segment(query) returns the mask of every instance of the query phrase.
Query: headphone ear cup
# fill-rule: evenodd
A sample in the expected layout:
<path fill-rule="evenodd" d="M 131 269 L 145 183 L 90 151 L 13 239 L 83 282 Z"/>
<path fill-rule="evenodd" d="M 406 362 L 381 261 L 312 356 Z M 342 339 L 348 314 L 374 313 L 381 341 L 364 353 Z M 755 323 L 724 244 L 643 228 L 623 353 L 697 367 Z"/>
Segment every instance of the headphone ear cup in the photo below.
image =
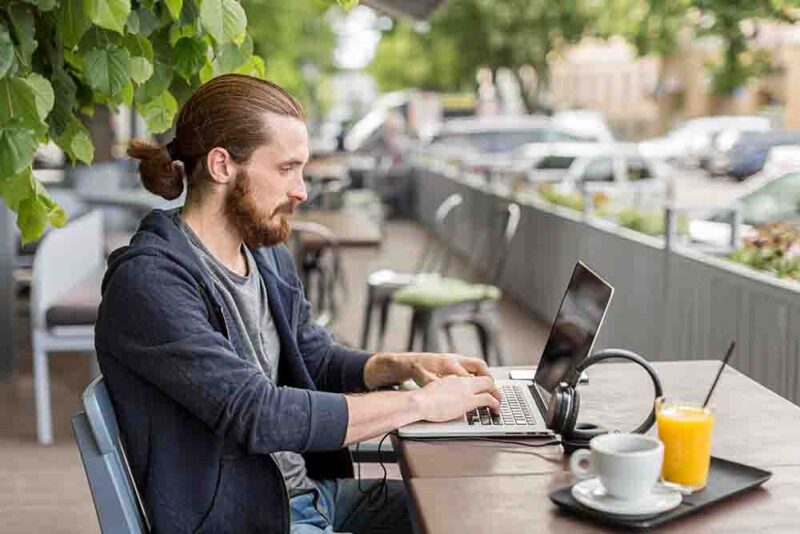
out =
<path fill-rule="evenodd" d="M 568 408 L 569 412 L 565 414 L 564 423 L 561 434 L 568 436 L 573 436 L 575 432 L 576 424 L 580 406 L 580 396 L 578 390 L 570 388 L 570 400 Z"/>
<path fill-rule="evenodd" d="M 547 427 L 557 434 L 561 434 L 561 430 L 565 421 L 564 416 L 564 411 L 568 401 L 565 397 L 564 390 L 562 385 L 558 385 L 551 396 L 546 416 L 546 421 Z"/>

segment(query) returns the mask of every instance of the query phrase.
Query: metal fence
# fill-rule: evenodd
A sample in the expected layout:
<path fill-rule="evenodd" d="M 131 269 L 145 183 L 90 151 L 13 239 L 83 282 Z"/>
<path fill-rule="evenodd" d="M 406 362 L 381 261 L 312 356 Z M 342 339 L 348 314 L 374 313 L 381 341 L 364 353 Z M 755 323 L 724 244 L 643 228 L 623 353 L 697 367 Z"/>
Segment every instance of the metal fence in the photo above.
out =
<path fill-rule="evenodd" d="M 731 339 L 738 343 L 733 365 L 761 384 L 797 404 L 800 400 L 800 286 L 722 259 L 677 246 L 666 249 L 663 239 L 650 237 L 621 227 L 609 221 L 582 214 L 534 199 L 520 202 L 522 217 L 500 285 L 506 294 L 549 323 L 555 314 L 575 262 L 581 259 L 615 286 L 615 295 L 595 348 L 616 347 L 630 348 L 651 360 L 685 360 L 721 358 Z M 478 179 L 415 167 L 417 211 L 419 219 L 430 226 L 437 205 L 451 193 L 458 192 L 464 196 L 464 206 L 456 213 L 450 246 L 466 257 L 477 258 L 476 242 L 498 209 L 510 200 L 505 194 L 494 191 Z"/>

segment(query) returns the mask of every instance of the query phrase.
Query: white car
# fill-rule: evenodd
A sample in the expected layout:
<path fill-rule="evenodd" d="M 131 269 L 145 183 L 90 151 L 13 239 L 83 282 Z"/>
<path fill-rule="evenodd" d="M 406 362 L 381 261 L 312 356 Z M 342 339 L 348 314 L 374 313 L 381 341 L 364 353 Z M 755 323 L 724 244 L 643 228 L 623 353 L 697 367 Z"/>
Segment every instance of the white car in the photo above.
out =
<path fill-rule="evenodd" d="M 760 176 L 751 183 L 748 189 L 733 202 L 730 208 L 739 210 L 742 226 L 740 230 L 741 237 L 753 235 L 756 226 L 778 221 L 800 226 L 800 171 L 770 176 Z M 695 220 L 690 222 L 689 233 L 692 242 L 724 248 L 730 246 L 732 237 L 731 232 L 732 227 L 730 222 L 726 222 L 730 214 L 713 215 L 707 220 Z"/>
<path fill-rule="evenodd" d="M 640 143 L 641 154 L 647 157 L 659 158 L 669 161 L 679 162 L 687 166 L 696 166 L 709 147 L 713 137 L 724 130 L 735 129 L 742 131 L 763 131 L 771 128 L 770 118 L 755 116 L 712 116 L 698 118 L 689 120 L 665 136 L 644 141 Z"/>

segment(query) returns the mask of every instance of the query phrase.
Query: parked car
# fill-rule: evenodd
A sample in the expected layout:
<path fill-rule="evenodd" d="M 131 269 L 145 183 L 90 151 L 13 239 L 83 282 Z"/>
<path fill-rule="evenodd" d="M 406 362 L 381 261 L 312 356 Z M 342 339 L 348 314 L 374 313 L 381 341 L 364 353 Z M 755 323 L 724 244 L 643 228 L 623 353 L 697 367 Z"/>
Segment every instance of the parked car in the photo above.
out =
<path fill-rule="evenodd" d="M 731 208 L 738 208 L 742 225 L 741 232 L 742 238 L 755 233 L 754 227 L 772 222 L 783 222 L 800 227 L 800 172 L 791 172 L 777 175 L 754 178 L 751 185 L 732 203 Z M 705 220 L 695 220 L 690 222 L 690 237 L 693 242 L 724 247 L 731 242 L 731 225 L 726 214 L 717 214 Z"/>
<path fill-rule="evenodd" d="M 576 159 L 563 180 L 560 188 L 570 190 L 585 190 L 593 194 L 602 193 L 618 206 L 635 206 L 640 208 L 659 209 L 670 199 L 672 188 L 668 168 L 662 161 L 642 156 L 633 144 L 618 144 L 610 145 L 611 150 L 601 154 L 589 155 Z"/>
<path fill-rule="evenodd" d="M 713 176 L 721 176 L 726 175 L 730 164 L 730 156 L 740 139 L 752 135 L 757 135 L 763 132 L 769 131 L 769 127 L 760 129 L 754 128 L 755 125 L 751 125 L 746 128 L 735 127 L 726 129 L 713 135 L 707 148 L 700 157 L 700 167 L 706 170 Z"/>
<path fill-rule="evenodd" d="M 614 142 L 614 136 L 608 123 L 604 115 L 598 111 L 581 109 L 574 110 L 565 110 L 554 113 L 552 117 L 555 124 L 564 129 L 582 137 L 590 136 L 601 142 Z"/>
<path fill-rule="evenodd" d="M 727 174 L 741 181 L 758 172 L 763 168 L 769 152 L 773 147 L 788 145 L 800 144 L 800 131 L 769 131 L 767 132 L 753 133 L 741 135 L 731 150 Z"/>
<path fill-rule="evenodd" d="M 665 136 L 652 139 L 640 143 L 640 149 L 643 155 L 647 157 L 659 158 L 686 166 L 698 166 L 701 156 L 706 152 L 713 136 L 726 129 L 735 128 L 745 131 L 762 131 L 770 128 L 770 121 L 767 117 L 749 116 L 712 116 L 688 120 Z"/>

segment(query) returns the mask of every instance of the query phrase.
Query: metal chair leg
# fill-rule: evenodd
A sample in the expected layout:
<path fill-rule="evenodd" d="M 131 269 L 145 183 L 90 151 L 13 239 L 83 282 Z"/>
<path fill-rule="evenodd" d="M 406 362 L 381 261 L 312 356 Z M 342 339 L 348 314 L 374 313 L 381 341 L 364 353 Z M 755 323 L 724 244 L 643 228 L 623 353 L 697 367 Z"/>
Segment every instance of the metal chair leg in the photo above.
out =
<path fill-rule="evenodd" d="M 438 337 L 439 333 L 439 324 L 435 312 L 428 311 L 423 314 L 422 326 L 423 338 L 423 352 L 431 352 L 436 353 L 440 352 L 440 346 Z"/>
<path fill-rule="evenodd" d="M 368 283 L 367 290 L 366 302 L 364 310 L 364 316 L 362 326 L 361 339 L 361 343 L 360 345 L 362 349 L 367 350 L 368 346 L 373 306 L 374 287 Z"/>
<path fill-rule="evenodd" d="M 391 302 L 391 296 L 387 296 L 381 300 L 380 305 L 379 327 L 377 343 L 377 349 L 382 350 L 384 346 L 387 326 L 392 300 Z"/>
<path fill-rule="evenodd" d="M 414 348 L 414 345 L 417 327 L 418 319 L 416 310 L 413 310 L 412 317 L 410 323 L 408 340 L 406 348 L 407 352 L 412 352 Z"/>
<path fill-rule="evenodd" d="M 453 353 L 457 353 L 454 338 L 452 332 L 452 324 L 448 323 L 442 326 L 442 330 L 443 328 L 446 338 L 449 352 Z"/>
<path fill-rule="evenodd" d="M 34 338 L 33 345 L 33 361 L 34 389 L 37 423 L 37 437 L 39 444 L 48 445 L 53 443 L 52 418 L 51 409 L 50 386 L 48 360 L 47 352 L 39 346 Z"/>

